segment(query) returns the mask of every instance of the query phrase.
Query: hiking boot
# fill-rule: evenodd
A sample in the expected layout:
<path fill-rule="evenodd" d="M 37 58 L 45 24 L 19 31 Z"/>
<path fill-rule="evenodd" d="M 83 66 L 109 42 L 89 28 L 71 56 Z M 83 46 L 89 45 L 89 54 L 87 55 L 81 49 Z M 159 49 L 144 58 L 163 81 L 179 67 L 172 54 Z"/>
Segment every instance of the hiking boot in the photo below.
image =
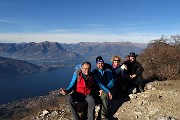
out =
<path fill-rule="evenodd" d="M 132 94 L 136 94 L 137 93 L 137 89 L 135 88 L 133 89 L 132 90 Z"/>
<path fill-rule="evenodd" d="M 141 92 L 144 92 L 144 89 L 143 88 L 139 88 L 140 93 Z"/>

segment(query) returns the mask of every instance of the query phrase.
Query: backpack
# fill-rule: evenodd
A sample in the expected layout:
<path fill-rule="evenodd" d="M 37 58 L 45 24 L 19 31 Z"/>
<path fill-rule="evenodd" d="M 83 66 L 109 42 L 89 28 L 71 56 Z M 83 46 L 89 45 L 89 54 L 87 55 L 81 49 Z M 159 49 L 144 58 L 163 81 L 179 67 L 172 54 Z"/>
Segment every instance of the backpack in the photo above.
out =
<path fill-rule="evenodd" d="M 78 65 L 75 65 L 74 69 L 76 70 L 74 71 L 78 76 L 79 74 L 82 70 L 81 71 L 82 65 L 80 64 L 76 64 Z"/>

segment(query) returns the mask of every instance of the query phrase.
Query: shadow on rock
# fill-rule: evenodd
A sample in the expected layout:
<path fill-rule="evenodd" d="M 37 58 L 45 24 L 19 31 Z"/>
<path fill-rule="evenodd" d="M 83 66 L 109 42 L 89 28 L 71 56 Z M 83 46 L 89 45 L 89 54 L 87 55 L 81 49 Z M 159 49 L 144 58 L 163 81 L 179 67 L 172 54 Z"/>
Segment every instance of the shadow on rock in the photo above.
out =
<path fill-rule="evenodd" d="M 127 93 L 127 95 L 120 98 L 113 99 L 110 103 L 109 112 L 110 110 L 110 120 L 115 120 L 118 118 L 113 118 L 114 115 L 122 105 L 123 103 L 129 101 L 130 99 L 130 97 L 128 95 Z"/>

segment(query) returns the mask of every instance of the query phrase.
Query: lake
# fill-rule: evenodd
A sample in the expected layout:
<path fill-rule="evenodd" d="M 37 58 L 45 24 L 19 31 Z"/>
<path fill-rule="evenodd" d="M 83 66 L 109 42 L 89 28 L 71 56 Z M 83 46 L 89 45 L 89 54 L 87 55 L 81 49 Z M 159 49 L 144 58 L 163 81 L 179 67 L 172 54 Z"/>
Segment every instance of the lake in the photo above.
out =
<path fill-rule="evenodd" d="M 63 68 L 52 71 L 37 73 L 22 75 L 12 76 L 14 77 L 3 79 L 0 80 L 0 104 L 3 104 L 24 98 L 28 98 L 43 95 L 48 94 L 50 91 L 57 90 L 62 87 L 66 88 L 69 84 L 71 80 L 73 72 L 74 72 L 74 68 L 73 68 L 67 67 L 69 68 Z"/>

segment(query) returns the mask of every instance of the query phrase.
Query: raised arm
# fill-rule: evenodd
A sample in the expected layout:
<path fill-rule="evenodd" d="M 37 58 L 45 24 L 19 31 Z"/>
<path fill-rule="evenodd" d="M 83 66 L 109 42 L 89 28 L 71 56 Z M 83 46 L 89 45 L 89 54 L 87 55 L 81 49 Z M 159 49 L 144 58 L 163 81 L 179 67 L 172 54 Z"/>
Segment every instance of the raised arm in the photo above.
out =
<path fill-rule="evenodd" d="M 69 85 L 66 89 L 66 92 L 69 93 L 73 88 L 76 82 L 77 78 L 77 76 L 78 76 L 76 72 L 74 72 L 73 75 L 72 79 Z"/>

